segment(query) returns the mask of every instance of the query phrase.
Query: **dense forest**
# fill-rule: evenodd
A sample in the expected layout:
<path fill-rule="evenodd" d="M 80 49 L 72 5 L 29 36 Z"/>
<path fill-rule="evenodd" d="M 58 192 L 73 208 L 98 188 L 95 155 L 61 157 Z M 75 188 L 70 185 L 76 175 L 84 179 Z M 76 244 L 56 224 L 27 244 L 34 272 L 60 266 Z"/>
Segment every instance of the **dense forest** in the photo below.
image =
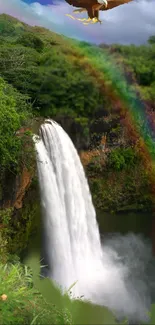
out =
<path fill-rule="evenodd" d="M 40 216 L 38 188 L 32 134 L 38 133 L 38 129 L 44 118 L 51 118 L 59 122 L 71 137 L 81 157 L 89 182 L 95 207 L 101 210 L 115 213 L 119 211 L 144 211 L 151 212 L 154 208 L 154 186 L 155 182 L 154 169 L 155 149 L 154 145 L 155 101 L 155 36 L 150 37 L 147 45 L 139 46 L 108 45 L 102 44 L 98 47 L 87 43 L 69 39 L 40 27 L 31 27 L 9 16 L 2 14 L 0 18 L 0 209 L 0 221 L 1 273 L 1 277 L 5 283 L 5 273 L 3 266 L 7 261 L 17 260 L 26 247 L 30 236 L 37 231 Z M 20 294 L 20 290 L 27 285 L 27 278 L 22 280 L 24 270 L 19 265 L 17 269 L 6 269 L 15 287 L 15 278 L 19 276 L 19 300 L 24 298 Z M 8 319 L 7 324 L 13 324 L 16 318 L 16 324 L 23 324 L 28 316 L 30 323 L 34 317 L 33 309 L 30 303 L 29 314 L 25 311 L 22 320 L 19 311 L 13 304 L 10 308 L 10 315 L 14 308 L 16 312 L 15 319 Z M 71 322 L 70 316 L 62 314 L 58 323 Z M 36 298 L 36 314 L 40 311 L 40 298 Z M 31 300 L 34 293 L 29 280 L 30 289 L 28 300 Z M 25 308 L 25 300 L 19 302 L 19 309 Z M 47 324 L 51 317 L 58 317 L 47 312 Z M 4 317 L 10 317 L 6 308 Z M 44 319 L 40 318 L 39 324 L 43 324 Z M 9 283 L 7 291 L 12 290 Z M 107 150 L 102 150 L 103 144 Z M 0 325 L 3 320 L 0 315 Z"/>

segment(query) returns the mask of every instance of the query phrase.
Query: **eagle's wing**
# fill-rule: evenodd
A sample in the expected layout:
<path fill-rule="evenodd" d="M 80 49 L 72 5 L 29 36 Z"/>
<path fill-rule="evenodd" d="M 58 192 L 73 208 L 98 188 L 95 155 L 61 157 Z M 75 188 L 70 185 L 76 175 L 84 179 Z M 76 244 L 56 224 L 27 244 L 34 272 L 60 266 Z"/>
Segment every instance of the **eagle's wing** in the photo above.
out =
<path fill-rule="evenodd" d="M 134 0 L 108 0 L 108 3 L 107 10 L 110 9 L 111 9 L 118 6 L 128 3 Z M 100 10 L 105 10 L 105 8 L 104 8 Z"/>

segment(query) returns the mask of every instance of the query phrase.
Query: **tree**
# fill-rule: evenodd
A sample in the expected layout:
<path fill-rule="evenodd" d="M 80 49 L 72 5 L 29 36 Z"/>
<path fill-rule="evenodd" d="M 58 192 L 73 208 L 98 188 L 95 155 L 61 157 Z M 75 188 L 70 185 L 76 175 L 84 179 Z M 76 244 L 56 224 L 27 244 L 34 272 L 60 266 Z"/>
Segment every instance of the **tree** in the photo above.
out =
<path fill-rule="evenodd" d="M 152 45 L 153 44 L 155 44 L 155 35 L 152 36 L 148 39 L 148 43 Z"/>
<path fill-rule="evenodd" d="M 44 46 L 44 44 L 42 40 L 37 36 L 33 33 L 28 32 L 26 33 L 23 34 L 25 35 L 21 35 L 17 40 L 17 44 L 20 44 L 26 47 L 34 48 L 36 51 L 41 52 L 43 50 Z"/>

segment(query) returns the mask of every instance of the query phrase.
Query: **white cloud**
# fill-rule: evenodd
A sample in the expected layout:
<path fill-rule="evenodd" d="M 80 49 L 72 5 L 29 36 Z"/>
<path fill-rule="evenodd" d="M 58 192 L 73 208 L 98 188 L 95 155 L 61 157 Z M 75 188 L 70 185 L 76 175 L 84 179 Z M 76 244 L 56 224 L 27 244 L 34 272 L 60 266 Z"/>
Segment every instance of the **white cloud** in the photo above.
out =
<path fill-rule="evenodd" d="M 146 42 L 149 36 L 155 34 L 155 0 L 136 0 L 128 4 L 123 5 L 111 10 L 99 13 L 103 22 L 102 25 L 98 24 L 85 26 L 80 22 L 65 16 L 66 13 L 72 13 L 74 8 L 68 5 L 65 1 L 61 1 L 58 5 L 43 6 L 37 2 L 29 5 L 20 0 L 0 0 L 0 13 L 6 13 L 18 18 L 27 23 L 33 25 L 38 25 L 43 26 L 57 32 L 73 38 L 81 39 L 95 43 L 99 43 L 103 42 L 108 43 L 118 43 L 131 44 L 129 43 L 141 44 Z"/>

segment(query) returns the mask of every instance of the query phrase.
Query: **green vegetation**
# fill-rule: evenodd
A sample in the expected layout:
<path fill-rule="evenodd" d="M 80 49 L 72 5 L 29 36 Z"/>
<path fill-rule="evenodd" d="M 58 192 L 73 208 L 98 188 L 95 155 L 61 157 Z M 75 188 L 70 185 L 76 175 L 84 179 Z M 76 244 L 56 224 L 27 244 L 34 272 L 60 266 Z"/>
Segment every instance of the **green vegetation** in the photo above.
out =
<path fill-rule="evenodd" d="M 17 261 L 13 263 L 8 263 L 4 265 L 0 263 L 1 294 L 0 299 L 0 307 L 1 311 L 0 316 L 0 325 L 7 324 L 7 325 L 18 324 L 22 325 L 27 324 L 41 325 L 45 324 L 49 325 L 53 324 L 60 325 L 89 324 L 117 325 L 118 323 L 110 311 L 104 307 L 91 305 L 89 302 L 83 302 L 81 298 L 70 300 L 70 292 L 75 283 L 62 295 L 61 291 L 53 285 L 53 283 L 48 279 L 39 279 L 38 274 L 39 264 L 38 258 L 31 257 L 28 263 L 31 264 L 31 268 L 21 264 Z M 155 314 L 155 306 L 152 305 L 150 324 L 154 324 Z M 128 322 L 124 320 L 120 325 L 124 325 Z"/>
<path fill-rule="evenodd" d="M 0 266 L 1 294 L 6 294 L 8 299 L 0 301 L 1 309 L 0 324 L 57 324 L 79 324 L 79 319 L 74 318 L 74 304 L 68 308 L 67 314 L 63 307 L 55 307 L 45 299 L 45 290 L 42 296 L 36 289 L 32 280 L 31 272 L 20 264 L 19 257 L 27 247 L 28 243 L 37 229 L 40 217 L 40 210 L 36 177 L 34 153 L 32 141 L 32 133 L 37 131 L 39 125 L 45 117 L 50 117 L 60 122 L 74 141 L 79 150 L 84 149 L 98 149 L 103 135 L 107 135 L 106 147 L 110 150 L 92 159 L 85 168 L 90 185 L 95 206 L 99 209 L 114 212 L 124 210 L 137 210 L 150 211 L 154 204 L 151 191 L 152 183 L 155 177 L 149 178 L 146 158 L 146 149 L 151 161 L 155 158 L 154 140 L 155 106 L 155 36 L 151 36 L 147 46 L 128 46 L 116 45 L 106 46 L 102 44 L 98 47 L 82 42 L 71 40 L 39 27 L 30 27 L 7 15 L 0 15 Z M 14 198 L 17 190 L 18 176 L 22 175 L 23 168 L 30 171 L 32 178 L 31 184 L 23 199 L 23 206 L 18 209 L 14 207 Z M 92 324 L 97 324 L 97 320 L 88 307 L 87 315 Z M 105 324 L 115 324 L 114 318 L 108 314 L 108 322 L 105 316 Z M 143 155 L 141 150 L 143 138 L 146 145 Z M 76 314 L 82 316 L 82 312 Z"/>
<path fill-rule="evenodd" d="M 116 149 L 111 151 L 109 154 L 108 160 L 107 167 L 109 166 L 110 169 L 118 171 L 125 169 L 129 169 L 135 167 L 135 166 L 137 162 L 138 158 L 135 151 L 131 148 L 130 147 L 126 148 L 116 148 Z"/>
<path fill-rule="evenodd" d="M 75 117 L 83 116 L 84 117 L 92 116 L 98 105 L 104 102 L 99 90 L 99 86 L 95 83 L 95 79 L 85 71 L 81 71 L 81 67 L 78 63 L 78 58 L 75 57 L 76 51 L 69 47 L 66 41 L 50 32 L 40 28 L 36 29 L 23 25 L 23 29 L 16 28 L 16 22 L 10 18 L 10 22 L 5 15 L 1 15 L 0 20 L 0 26 L 5 24 L 5 36 L 8 22 L 8 36 L 12 25 L 12 37 L 8 39 L 8 37 L 3 38 L 8 41 L 3 42 L 0 48 L 0 72 L 4 78 L 22 93 L 30 96 L 33 104 L 34 114 L 38 114 L 43 116 L 68 115 Z"/>
<path fill-rule="evenodd" d="M 12 168 L 17 166 L 19 155 L 20 157 L 21 145 L 21 139 L 16 136 L 16 132 L 25 122 L 30 116 L 31 111 L 30 106 L 26 101 L 28 97 L 22 95 L 10 85 L 9 85 L 0 77 L 0 164 L 1 168 Z"/>
<path fill-rule="evenodd" d="M 45 324 L 50 324 L 71 325 L 72 323 L 71 315 L 65 309 L 59 310 L 57 308 L 54 304 L 48 302 L 38 291 L 33 284 L 32 272 L 28 267 L 21 265 L 18 261 L 14 264 L 0 264 L 1 295 L 0 300 L 0 307 L 1 311 L 0 316 L 0 323 L 1 325 L 5 324 L 10 325 L 15 324 L 19 325 L 30 324 L 38 325 Z"/>
<path fill-rule="evenodd" d="M 154 83 L 155 74 L 154 56 L 155 50 L 154 35 L 150 38 L 147 46 L 127 46 L 117 45 L 96 47 L 84 42 L 74 41 L 55 34 L 43 28 L 37 27 L 30 27 L 7 15 L 0 15 L 1 44 L 0 49 L 0 173 L 0 198 L 4 207 L 6 202 L 10 200 L 9 192 L 16 191 L 16 176 L 21 174 L 23 167 L 29 168 L 35 178 L 34 168 L 35 164 L 31 136 L 31 132 L 33 132 L 36 118 L 41 120 L 45 117 L 51 117 L 61 123 L 75 142 L 79 150 L 83 149 L 94 148 L 99 145 L 103 134 L 107 133 L 107 147 L 110 147 L 110 152 L 104 156 L 104 160 L 99 158 L 91 162 L 86 170 L 91 187 L 95 205 L 101 208 L 119 210 L 123 194 L 124 209 L 130 206 L 133 199 L 132 206 L 139 206 L 145 209 L 151 209 L 151 203 L 150 182 L 143 167 L 140 144 L 143 136 L 151 157 L 154 157 L 153 132 L 148 134 L 148 130 L 152 130 L 146 119 L 146 112 L 153 126 L 155 119 L 153 108 L 155 100 Z M 40 215 L 36 208 L 38 201 L 31 207 L 30 196 L 26 194 L 29 198 L 25 200 L 23 207 L 18 213 L 13 210 L 9 225 L 11 229 L 11 241 L 9 245 L 11 252 L 20 251 L 25 248 L 25 244 L 29 237 L 28 233 L 32 231 L 32 215 Z M 132 133 L 132 123 L 124 111 L 124 103 L 135 120 L 138 136 Z M 18 248 L 13 238 L 23 238 Z M 139 115 L 141 102 L 145 107 L 143 114 Z M 111 188 L 112 179 L 116 179 L 115 186 Z M 18 133 L 21 128 L 29 131 Z M 130 195 L 136 190 L 137 196 Z M 138 196 L 138 204 L 134 204 Z M 120 186 L 122 191 L 117 191 Z M 14 222 L 17 217 L 18 223 Z M 35 188 L 37 192 L 37 183 Z"/>
<path fill-rule="evenodd" d="M 129 82 L 137 81 L 141 92 L 141 94 L 146 94 L 146 99 L 154 100 L 155 96 L 155 90 L 154 86 L 155 78 L 155 64 L 154 60 L 155 54 L 155 47 L 154 36 L 149 38 L 147 47 L 143 45 L 139 46 L 132 45 L 128 46 L 118 45 L 113 45 L 105 50 L 109 53 L 112 53 L 112 56 L 117 60 L 117 64 L 122 66 L 122 62 L 124 67 L 123 69 Z M 104 48 L 104 44 L 99 47 Z"/>
<path fill-rule="evenodd" d="M 107 211 L 114 213 L 121 211 L 147 211 L 151 212 L 153 206 L 152 202 L 152 198 L 150 194 L 150 187 L 151 185 L 148 179 L 148 175 L 143 166 L 135 167 L 127 170 L 107 171 L 99 164 L 100 168 L 98 167 L 96 174 L 96 169 L 92 170 L 92 166 L 88 166 L 87 173 L 92 194 L 94 203 L 96 207 L 100 210 Z"/>

